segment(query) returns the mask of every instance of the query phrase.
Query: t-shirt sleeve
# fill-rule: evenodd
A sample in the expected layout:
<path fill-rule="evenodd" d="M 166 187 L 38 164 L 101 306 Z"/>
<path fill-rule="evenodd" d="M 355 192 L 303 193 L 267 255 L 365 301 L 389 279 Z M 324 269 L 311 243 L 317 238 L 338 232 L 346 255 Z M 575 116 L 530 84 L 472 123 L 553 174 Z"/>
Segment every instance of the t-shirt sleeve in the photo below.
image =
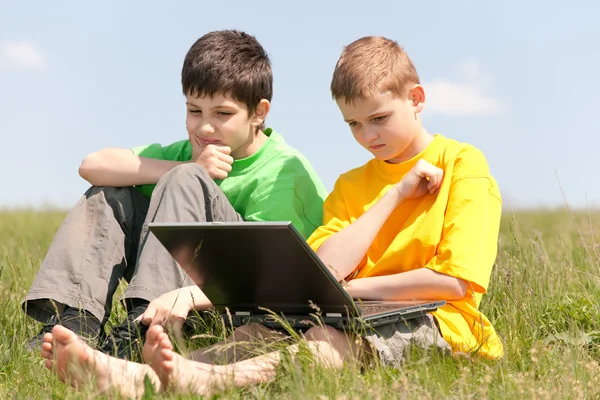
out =
<path fill-rule="evenodd" d="M 156 143 L 135 147 L 131 149 L 134 155 L 154 159 L 174 161 L 187 161 L 191 160 L 191 145 L 189 140 L 182 140 L 166 146 Z M 137 185 L 136 187 L 145 197 L 150 198 L 155 186 L 154 184 L 146 184 L 144 185 Z"/>
<path fill-rule="evenodd" d="M 254 201 L 247 209 L 244 218 L 247 221 L 257 222 L 264 221 L 290 221 L 305 239 L 320 225 L 320 217 L 321 213 L 315 213 L 310 211 L 309 207 L 314 207 L 322 210 L 323 198 L 316 193 L 310 198 L 302 198 L 296 187 L 279 189 L 271 192 Z M 311 201 L 313 204 L 306 204 Z"/>
<path fill-rule="evenodd" d="M 442 233 L 442 237 L 435 256 L 424 266 L 435 271 L 448 275 L 460 278 L 473 283 L 475 292 L 486 293 L 491 273 L 497 254 L 497 245 L 502 205 L 501 196 L 495 181 L 489 174 L 487 164 L 481 153 L 476 155 L 457 159 L 452 180 Z"/>
<path fill-rule="evenodd" d="M 319 178 L 309 166 L 305 165 L 301 159 L 293 155 L 270 161 L 268 166 L 263 166 L 254 178 L 258 182 L 242 215 L 245 220 L 252 221 L 290 221 L 299 232 L 306 240 L 316 228 L 321 225 L 323 214 L 323 203 L 327 193 Z"/>
<path fill-rule="evenodd" d="M 131 149 L 134 155 L 142 157 L 164 160 L 175 161 L 187 161 L 191 160 L 191 145 L 189 140 L 182 140 L 163 147 L 160 143 L 151 144 L 135 147 Z"/>
<path fill-rule="evenodd" d="M 343 185 L 338 178 L 333 190 L 329 195 L 325 201 L 323 209 L 323 221 L 321 226 L 317 228 L 313 234 L 309 237 L 308 242 L 312 249 L 316 252 L 319 248 L 329 237 L 345 228 L 351 223 L 344 199 Z"/>

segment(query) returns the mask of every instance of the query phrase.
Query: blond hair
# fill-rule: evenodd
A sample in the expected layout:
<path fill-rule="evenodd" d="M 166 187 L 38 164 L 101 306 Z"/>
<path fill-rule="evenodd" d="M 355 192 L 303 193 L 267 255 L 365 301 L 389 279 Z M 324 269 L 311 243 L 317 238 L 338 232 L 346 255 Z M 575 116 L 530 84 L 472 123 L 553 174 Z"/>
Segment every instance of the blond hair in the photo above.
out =
<path fill-rule="evenodd" d="M 347 103 L 359 99 L 364 99 L 379 91 L 383 92 L 390 91 L 401 97 L 405 96 L 409 85 L 421 84 L 415 67 L 405 51 L 394 41 L 380 36 L 368 36 L 357 40 L 345 47 L 335 67 L 331 84 L 331 91 L 333 98 L 344 98 Z"/>

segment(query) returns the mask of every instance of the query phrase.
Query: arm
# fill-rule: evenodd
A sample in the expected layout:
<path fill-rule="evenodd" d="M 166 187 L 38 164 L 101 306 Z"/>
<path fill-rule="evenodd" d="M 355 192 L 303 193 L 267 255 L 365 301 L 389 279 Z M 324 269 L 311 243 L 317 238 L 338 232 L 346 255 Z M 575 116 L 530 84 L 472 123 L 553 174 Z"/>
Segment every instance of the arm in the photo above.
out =
<path fill-rule="evenodd" d="M 418 269 L 396 274 L 385 276 L 370 277 L 352 280 L 348 282 L 347 291 L 354 298 L 365 300 L 457 300 L 462 298 L 466 295 L 469 284 L 462 279 L 440 273 L 427 268 L 420 268 Z"/>
<path fill-rule="evenodd" d="M 420 159 L 415 165 L 405 176 L 402 180 L 384 194 L 378 202 L 352 223 L 328 238 L 317 250 L 317 254 L 337 279 L 341 280 L 351 274 L 357 267 L 366 254 L 372 243 L 391 213 L 407 199 L 417 198 L 427 194 L 437 194 L 441 185 L 444 171 Z"/>
<path fill-rule="evenodd" d="M 196 284 L 166 293 L 151 302 L 141 318 L 143 324 L 152 326 L 158 324 L 162 325 L 166 323 L 177 326 L 181 326 L 185 320 L 190 310 L 194 309 L 200 311 L 211 309 L 213 305 Z"/>
<path fill-rule="evenodd" d="M 390 190 L 372 207 L 355 221 L 342 230 L 334 234 L 324 242 L 317 251 L 317 255 L 329 269 L 332 274 L 340 281 L 352 273 L 366 253 L 381 228 L 390 215 L 403 201 L 396 190 Z"/>
<path fill-rule="evenodd" d="M 120 187 L 147 184 L 156 184 L 163 175 L 178 165 L 182 164 L 185 162 L 155 159 L 134 155 L 132 151 L 128 149 L 112 148 L 107 148 L 96 152 L 92 153 L 85 157 L 79 168 L 79 172 L 80 176 L 91 184 L 97 186 L 111 186 Z"/>
<path fill-rule="evenodd" d="M 497 244 L 501 212 L 501 199 L 497 187 L 490 177 L 473 177 L 456 181 L 450 189 L 448 204 L 445 215 L 441 241 L 438 246 L 436 255 L 422 268 L 388 276 L 371 277 L 358 279 L 348 282 L 348 291 L 353 297 L 372 300 L 415 300 L 432 299 L 457 300 L 463 298 L 471 288 L 474 292 L 485 293 L 497 251 Z"/>

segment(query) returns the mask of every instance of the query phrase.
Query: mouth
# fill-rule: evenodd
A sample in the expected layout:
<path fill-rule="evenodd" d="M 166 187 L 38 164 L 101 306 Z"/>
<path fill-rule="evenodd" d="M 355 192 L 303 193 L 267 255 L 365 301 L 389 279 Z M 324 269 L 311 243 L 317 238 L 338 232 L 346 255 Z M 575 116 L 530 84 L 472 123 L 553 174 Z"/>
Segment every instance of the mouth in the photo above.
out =
<path fill-rule="evenodd" d="M 206 139 L 198 138 L 197 140 L 198 144 L 206 146 L 212 144 L 214 145 L 221 144 L 221 142 L 220 140 L 212 139 Z"/>
<path fill-rule="evenodd" d="M 382 149 L 384 149 L 382 148 L 386 146 L 383 144 L 377 144 L 379 145 L 375 145 L 369 146 L 369 149 L 372 151 L 378 151 Z"/>

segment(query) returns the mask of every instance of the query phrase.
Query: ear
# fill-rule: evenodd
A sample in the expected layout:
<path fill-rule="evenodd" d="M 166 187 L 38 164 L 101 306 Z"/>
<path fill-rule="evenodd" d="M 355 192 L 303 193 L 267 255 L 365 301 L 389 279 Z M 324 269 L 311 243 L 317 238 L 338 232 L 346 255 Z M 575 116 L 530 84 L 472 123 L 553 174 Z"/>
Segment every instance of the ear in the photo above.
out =
<path fill-rule="evenodd" d="M 414 113 L 420 113 L 423 109 L 425 104 L 426 98 L 424 88 L 420 85 L 416 85 L 409 90 L 408 97 L 411 101 L 414 108 Z"/>
<path fill-rule="evenodd" d="M 270 110 L 270 102 L 265 99 L 261 99 L 255 110 L 254 114 L 251 118 L 251 126 L 259 127 L 265 121 L 268 114 Z"/>

